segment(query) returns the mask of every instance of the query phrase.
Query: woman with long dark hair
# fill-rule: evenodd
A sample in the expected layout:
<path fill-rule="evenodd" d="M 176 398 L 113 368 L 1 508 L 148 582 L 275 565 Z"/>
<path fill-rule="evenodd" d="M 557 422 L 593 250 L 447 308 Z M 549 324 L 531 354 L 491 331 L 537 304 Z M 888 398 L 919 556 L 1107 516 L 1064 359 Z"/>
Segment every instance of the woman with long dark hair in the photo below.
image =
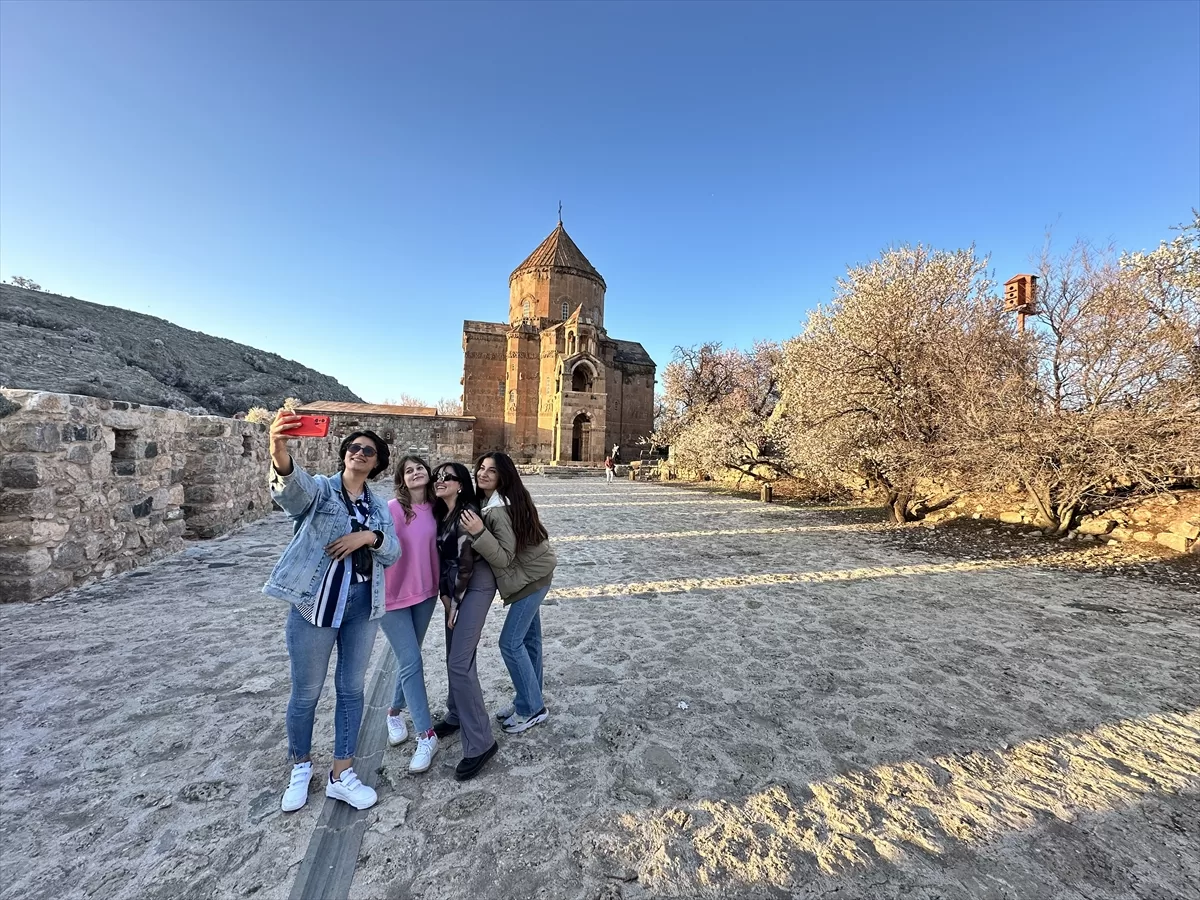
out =
<path fill-rule="evenodd" d="M 461 522 L 471 535 L 475 550 L 492 566 L 501 596 L 507 611 L 499 642 L 501 653 L 514 685 L 513 703 L 496 714 L 506 733 L 518 734 L 543 722 L 549 717 L 543 694 L 542 640 L 540 607 L 550 588 L 556 562 L 556 557 L 534 503 L 511 458 L 501 451 L 481 456 L 476 465 L 476 480 L 483 498 L 482 517 L 464 511 Z"/>
<path fill-rule="evenodd" d="M 437 525 L 433 512 L 435 498 L 430 464 L 418 456 L 406 455 L 398 461 L 395 472 L 395 498 L 388 503 L 401 549 L 400 561 L 386 570 L 386 610 L 381 626 L 397 659 L 398 673 L 392 704 L 387 715 L 388 742 L 394 746 L 405 742 L 409 736 L 404 714 L 406 707 L 411 715 L 417 745 L 408 768 L 409 773 L 427 772 L 438 747 L 438 738 L 433 730 L 423 670 L 422 646 L 438 597 L 439 562 L 436 543 Z"/>
<path fill-rule="evenodd" d="M 365 674 L 380 620 L 385 612 L 384 570 L 398 559 L 400 548 L 387 502 L 373 493 L 367 481 L 388 468 L 389 446 L 370 430 L 355 430 L 340 443 L 338 473 L 332 476 L 312 475 L 294 463 L 288 448 L 290 432 L 302 423 L 299 416 L 281 408 L 270 427 L 271 497 L 293 520 L 293 536 L 262 590 L 265 594 L 291 602 L 285 629 L 292 681 L 286 721 L 292 772 L 280 806 L 284 812 L 297 810 L 306 804 L 313 765 L 310 754 L 316 706 L 324 685 L 333 648 L 337 646 L 334 760 L 325 788 L 325 794 L 362 810 L 376 803 L 376 792 L 357 778 L 353 765 L 363 708 Z"/>
<path fill-rule="evenodd" d="M 483 626 L 496 592 L 496 581 L 489 563 L 475 554 L 470 536 L 460 522 L 462 516 L 478 522 L 479 507 L 470 473 L 461 463 L 452 462 L 439 465 L 434 474 L 436 498 L 433 511 L 438 524 L 437 541 L 440 564 L 439 592 L 445 611 L 449 696 L 447 712 L 443 720 L 435 725 L 436 736 L 443 738 L 461 729 L 463 758 L 456 768 L 455 777 L 462 781 L 475 777 L 498 749 L 484 702 L 476 665 L 477 649 Z"/>

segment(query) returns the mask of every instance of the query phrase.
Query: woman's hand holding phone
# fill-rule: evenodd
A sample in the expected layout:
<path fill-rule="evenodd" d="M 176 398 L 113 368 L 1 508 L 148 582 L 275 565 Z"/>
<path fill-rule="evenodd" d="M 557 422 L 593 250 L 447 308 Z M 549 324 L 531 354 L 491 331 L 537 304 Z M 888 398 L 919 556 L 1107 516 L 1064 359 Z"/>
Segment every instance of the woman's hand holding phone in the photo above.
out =
<path fill-rule="evenodd" d="M 291 432 L 301 424 L 301 417 L 286 409 L 280 408 L 270 426 L 270 453 L 275 470 L 281 475 L 289 475 L 292 470 L 291 456 L 286 443 L 292 438 Z"/>

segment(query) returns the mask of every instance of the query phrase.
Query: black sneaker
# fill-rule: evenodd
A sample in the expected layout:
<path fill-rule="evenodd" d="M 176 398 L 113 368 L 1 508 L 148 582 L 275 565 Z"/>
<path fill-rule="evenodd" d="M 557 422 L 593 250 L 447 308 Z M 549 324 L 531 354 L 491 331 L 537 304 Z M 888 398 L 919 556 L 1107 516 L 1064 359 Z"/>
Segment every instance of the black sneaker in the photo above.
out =
<path fill-rule="evenodd" d="M 490 748 L 480 755 L 473 757 L 465 757 L 456 765 L 455 778 L 459 781 L 466 781 L 476 776 L 487 762 L 494 756 L 498 749 L 498 743 L 494 742 Z"/>
<path fill-rule="evenodd" d="M 443 720 L 434 723 L 434 732 L 439 739 L 443 739 L 457 732 L 460 728 L 459 723 L 450 723 Z"/>

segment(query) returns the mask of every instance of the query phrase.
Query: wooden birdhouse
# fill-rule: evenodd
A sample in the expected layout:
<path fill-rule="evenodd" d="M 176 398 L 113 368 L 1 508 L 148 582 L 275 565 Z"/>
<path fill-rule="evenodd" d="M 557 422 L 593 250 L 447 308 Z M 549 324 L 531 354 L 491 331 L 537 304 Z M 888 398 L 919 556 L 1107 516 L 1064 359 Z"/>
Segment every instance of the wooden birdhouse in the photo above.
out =
<path fill-rule="evenodd" d="M 1019 330 L 1024 331 L 1025 316 L 1036 314 L 1037 275 L 1029 274 L 1017 274 L 1005 282 L 1004 307 L 1005 312 L 1013 312 L 1017 313 Z"/>

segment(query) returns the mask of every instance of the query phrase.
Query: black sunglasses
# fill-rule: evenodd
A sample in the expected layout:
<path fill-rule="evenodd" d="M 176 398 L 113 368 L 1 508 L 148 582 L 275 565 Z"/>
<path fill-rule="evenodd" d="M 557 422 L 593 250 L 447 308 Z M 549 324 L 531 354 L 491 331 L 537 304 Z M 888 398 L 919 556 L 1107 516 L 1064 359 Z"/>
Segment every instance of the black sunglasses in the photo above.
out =
<path fill-rule="evenodd" d="M 436 475 L 435 481 L 441 483 L 441 482 L 452 481 L 457 482 L 460 480 L 455 474 L 443 472 Z"/>
<path fill-rule="evenodd" d="M 361 445 L 357 443 L 353 443 L 347 447 L 346 452 L 349 456 L 359 452 L 365 458 L 371 458 L 376 456 L 377 452 L 375 448 L 368 445 Z"/>

